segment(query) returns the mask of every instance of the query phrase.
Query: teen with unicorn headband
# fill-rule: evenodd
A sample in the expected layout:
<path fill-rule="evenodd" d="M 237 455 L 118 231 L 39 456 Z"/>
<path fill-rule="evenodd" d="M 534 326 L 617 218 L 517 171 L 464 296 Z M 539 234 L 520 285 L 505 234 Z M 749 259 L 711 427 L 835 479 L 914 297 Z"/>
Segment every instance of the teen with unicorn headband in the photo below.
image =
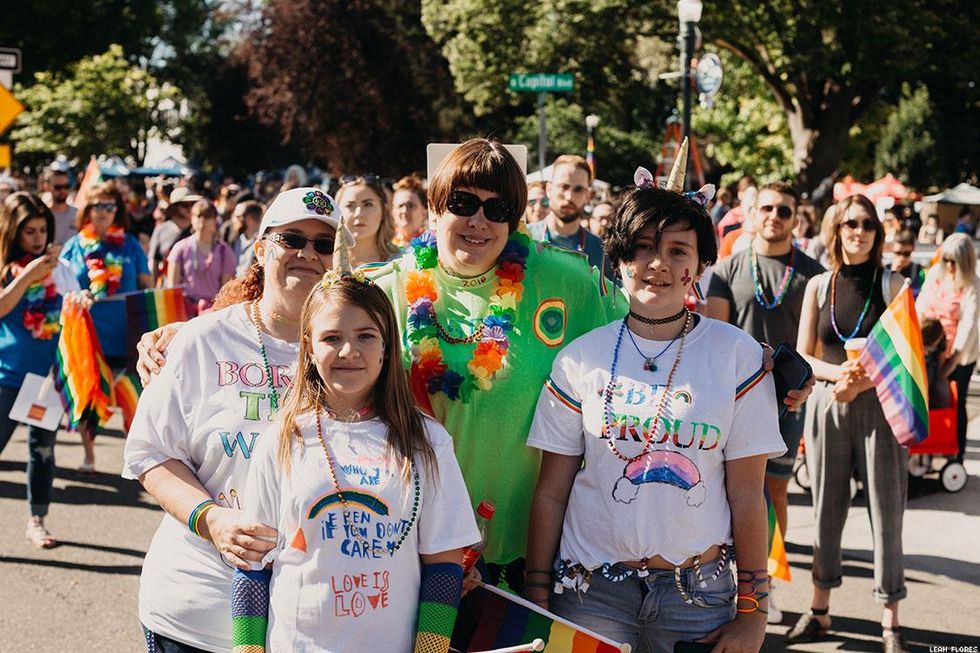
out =
<path fill-rule="evenodd" d="M 731 325 L 690 313 L 683 304 L 687 292 L 716 257 L 716 243 L 705 205 L 715 191 L 711 185 L 693 193 L 683 193 L 686 139 L 664 190 L 656 187 L 649 171 L 639 167 L 604 238 L 605 250 L 622 278 L 629 301 L 629 315 L 575 339 L 557 357 L 539 400 L 527 444 L 543 451 L 541 470 L 532 505 L 528 543 L 526 596 L 571 621 L 644 652 L 670 652 L 678 640 L 716 642 L 726 651 L 758 651 L 765 635 L 767 600 L 767 527 L 763 487 L 766 459 L 786 451 L 778 430 L 775 386 L 762 370 L 763 352 L 751 336 Z M 732 558 L 738 569 L 737 579 L 732 575 Z"/>
<path fill-rule="evenodd" d="M 380 651 L 446 653 L 463 585 L 462 550 L 480 539 L 450 436 L 439 423 L 418 411 L 401 366 L 399 330 L 391 303 L 381 289 L 349 266 L 347 229 L 341 219 L 333 265 L 304 302 L 299 324 L 299 361 L 294 382 L 276 422 L 255 448 L 245 496 L 246 521 L 272 524 L 280 534 L 277 547 L 249 572 L 237 572 L 233 596 L 235 651 L 291 650 L 350 651 L 369 645 Z"/>

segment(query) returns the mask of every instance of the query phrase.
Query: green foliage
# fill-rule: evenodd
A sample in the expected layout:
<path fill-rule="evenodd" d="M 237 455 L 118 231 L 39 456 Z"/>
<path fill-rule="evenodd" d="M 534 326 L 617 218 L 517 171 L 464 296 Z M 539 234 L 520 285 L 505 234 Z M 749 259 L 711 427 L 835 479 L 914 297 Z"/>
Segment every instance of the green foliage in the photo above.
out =
<path fill-rule="evenodd" d="M 28 109 L 20 118 L 11 135 L 18 157 L 35 164 L 51 159 L 58 153 L 64 153 L 70 158 L 86 161 L 91 155 L 106 154 L 142 160 L 147 139 L 154 135 L 171 138 L 176 136 L 176 114 L 182 98 L 179 89 L 168 83 L 161 83 L 149 72 L 127 62 L 121 45 L 112 45 L 105 53 L 86 58 L 72 65 L 65 74 L 41 72 L 35 74 L 33 85 L 29 87 L 17 86 L 15 92 Z"/>
<path fill-rule="evenodd" d="M 935 139 L 931 131 L 935 119 L 927 87 L 921 87 L 912 91 L 906 84 L 901 99 L 889 117 L 882 131 L 875 158 L 875 173 L 878 178 L 890 172 L 914 188 L 926 188 L 943 183 L 939 165 L 939 158 Z"/>

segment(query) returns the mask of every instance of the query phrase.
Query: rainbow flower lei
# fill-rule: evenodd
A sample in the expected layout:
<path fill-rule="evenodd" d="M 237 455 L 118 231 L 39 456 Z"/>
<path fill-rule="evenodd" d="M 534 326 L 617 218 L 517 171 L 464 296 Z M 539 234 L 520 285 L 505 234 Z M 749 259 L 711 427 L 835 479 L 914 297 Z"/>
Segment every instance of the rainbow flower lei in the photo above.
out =
<path fill-rule="evenodd" d="M 89 280 L 89 290 L 95 299 L 102 298 L 113 295 L 117 292 L 120 286 L 122 274 L 122 260 L 121 251 L 125 238 L 125 233 L 122 227 L 115 225 L 109 228 L 105 237 L 101 240 L 95 232 L 93 225 L 89 224 L 79 233 L 79 244 L 82 250 Z"/>
<path fill-rule="evenodd" d="M 49 340 L 61 332 L 60 318 L 62 299 L 58 292 L 52 275 L 49 274 L 44 280 L 30 285 L 25 291 L 24 298 L 26 302 L 22 318 L 24 327 L 34 339 L 43 340 Z M 10 268 L 14 276 L 18 276 L 29 263 L 37 257 L 31 256 L 25 256 Z"/>
<path fill-rule="evenodd" d="M 509 346 L 509 333 L 513 328 L 517 306 L 522 296 L 530 239 L 526 234 L 516 232 L 511 235 L 497 261 L 497 283 L 489 302 L 487 315 L 481 320 L 481 329 L 465 374 L 452 369 L 444 361 L 439 340 L 439 330 L 435 309 L 438 293 L 434 270 L 438 264 L 438 249 L 434 232 L 426 232 L 411 241 L 417 269 L 408 273 L 405 284 L 405 291 L 408 304 L 407 334 L 412 354 L 411 375 L 417 398 L 432 411 L 427 397 L 418 397 L 420 388 L 424 388 L 428 394 L 444 393 L 451 401 L 459 399 L 466 403 L 474 390 L 489 390 L 498 371 L 505 365 Z"/>

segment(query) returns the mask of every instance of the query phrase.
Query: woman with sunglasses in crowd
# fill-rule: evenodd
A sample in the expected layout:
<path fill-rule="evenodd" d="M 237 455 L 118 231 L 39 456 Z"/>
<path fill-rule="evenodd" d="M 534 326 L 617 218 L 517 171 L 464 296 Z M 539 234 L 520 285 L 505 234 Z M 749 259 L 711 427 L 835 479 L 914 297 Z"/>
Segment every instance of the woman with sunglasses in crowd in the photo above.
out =
<path fill-rule="evenodd" d="M 978 303 L 980 299 L 980 279 L 976 274 L 976 252 L 971 238 L 965 234 L 953 233 L 945 240 L 940 248 L 941 262 L 930 269 L 916 302 L 919 319 L 932 318 L 939 320 L 942 325 L 946 336 L 947 350 L 939 371 L 939 378 L 956 382 L 957 393 L 957 430 L 959 450 L 957 461 L 962 463 L 966 445 L 966 432 L 968 420 L 966 410 L 966 401 L 971 378 L 978 358 Z"/>
<path fill-rule="evenodd" d="M 176 243 L 168 255 L 167 284 L 170 288 L 182 287 L 189 318 L 210 308 L 220 288 L 234 277 L 238 262 L 231 247 L 217 236 L 217 210 L 210 200 L 203 199 L 195 202 L 191 209 L 191 219 L 192 235 Z"/>
<path fill-rule="evenodd" d="M 265 213 L 254 245 L 256 259 L 244 277 L 225 286 L 218 299 L 216 311 L 190 320 L 168 346 L 166 368 L 144 390 L 126 442 L 123 477 L 137 478 L 167 512 L 147 552 L 140 581 L 139 612 L 149 651 L 229 651 L 232 647 L 231 621 L 228 617 L 233 568 L 246 569 L 275 545 L 275 529 L 243 520 L 240 511 L 252 450 L 279 407 L 294 374 L 298 352 L 300 310 L 307 296 L 330 266 L 339 212 L 333 199 L 316 188 L 303 187 L 280 193 Z"/>
<path fill-rule="evenodd" d="M 79 211 L 77 225 L 79 233 L 68 239 L 61 253 L 61 259 L 66 262 L 82 288 L 90 291 L 94 301 L 91 314 L 101 347 L 110 368 L 118 371 L 126 366 L 127 321 L 125 301 L 113 297 L 152 286 L 147 257 L 138 239 L 128 233 L 129 218 L 115 183 L 110 181 L 95 186 L 89 191 L 85 205 Z M 83 429 L 81 433 L 85 451 L 84 461 L 79 470 L 92 473 L 95 469 L 94 433 Z"/>
<path fill-rule="evenodd" d="M 526 597 L 570 620 L 644 653 L 670 653 L 678 641 L 717 642 L 716 650 L 756 653 L 763 643 L 768 605 L 767 540 L 764 480 L 767 459 L 786 451 L 778 426 L 775 386 L 763 373 L 763 352 L 756 339 L 733 325 L 694 314 L 685 307 L 685 297 L 717 255 L 714 229 L 704 204 L 714 189 L 683 195 L 683 167 L 677 167 L 664 190 L 655 186 L 651 173 L 639 168 L 635 186 L 627 189 L 605 236 L 605 247 L 629 298 L 629 316 L 594 330 L 570 343 L 558 356 L 539 399 L 527 444 L 544 452 L 530 519 Z"/>
<path fill-rule="evenodd" d="M 414 173 L 398 180 L 393 186 L 392 213 L 395 229 L 394 243 L 396 247 L 403 248 L 408 245 L 411 240 L 428 229 L 427 198 L 423 177 Z"/>
<path fill-rule="evenodd" d="M 884 650 L 889 653 L 907 650 L 899 626 L 899 603 L 906 595 L 902 548 L 902 529 L 907 483 L 907 451 L 895 440 L 871 381 L 855 357 L 847 356 L 846 343 L 857 338 L 866 338 L 893 297 L 900 291 L 904 279 L 881 265 L 885 234 L 872 202 L 858 194 L 839 202 L 825 218 L 833 221 L 825 227 L 830 270 L 811 279 L 805 291 L 797 348 L 812 366 L 817 383 L 806 412 L 805 445 L 807 464 L 812 480 L 816 525 L 812 572 L 813 592 L 810 606 L 787 636 L 789 643 L 813 641 L 826 635 L 831 627 L 830 606 L 831 590 L 842 584 L 841 536 L 851 500 L 850 487 L 852 472 L 856 467 L 866 491 L 874 541 L 874 598 L 884 606 L 882 621 Z"/>
<path fill-rule="evenodd" d="M 545 220 L 550 213 L 549 207 L 550 203 L 547 193 L 547 188 L 544 181 L 536 181 L 528 184 L 528 191 L 527 208 L 525 214 L 525 219 L 528 224 Z"/>
<path fill-rule="evenodd" d="M 65 264 L 58 259 L 61 247 L 55 244 L 55 221 L 52 213 L 38 196 L 24 192 L 14 192 L 0 203 L 0 454 L 18 425 L 9 415 L 27 373 L 48 377 L 54 362 L 61 329 L 59 320 L 63 301 L 75 296 L 72 292 L 79 289 L 78 283 Z M 49 431 L 31 424 L 28 428 L 27 498 L 30 513 L 25 534 L 36 548 L 50 548 L 58 544 L 45 527 L 44 520 L 48 513 L 55 470 L 54 450 L 58 428 Z"/>
<path fill-rule="evenodd" d="M 395 231 L 387 194 L 379 179 L 374 175 L 353 175 L 342 178 L 341 185 L 337 192 L 337 200 L 347 225 L 354 238 L 354 244 L 349 248 L 351 264 L 356 268 L 362 265 L 384 263 L 396 258 L 401 252 L 393 242 Z"/>

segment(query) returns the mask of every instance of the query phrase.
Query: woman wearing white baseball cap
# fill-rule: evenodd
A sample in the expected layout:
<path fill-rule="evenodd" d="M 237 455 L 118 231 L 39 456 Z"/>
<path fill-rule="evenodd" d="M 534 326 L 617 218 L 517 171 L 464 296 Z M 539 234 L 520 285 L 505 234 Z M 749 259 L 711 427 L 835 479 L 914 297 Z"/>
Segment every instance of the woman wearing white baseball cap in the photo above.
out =
<path fill-rule="evenodd" d="M 141 577 L 139 611 L 149 651 L 229 651 L 232 647 L 229 601 L 233 568 L 247 569 L 275 545 L 276 531 L 266 525 L 245 523 L 239 510 L 253 447 L 277 411 L 297 364 L 300 310 L 307 296 L 330 266 L 340 213 L 332 197 L 313 187 L 286 190 L 273 201 L 263 217 L 254 247 L 257 258 L 243 278 L 224 291 L 227 307 L 189 321 L 167 347 L 168 365 L 143 393 L 126 443 L 123 476 L 138 479 L 167 511 L 146 556 Z"/>

